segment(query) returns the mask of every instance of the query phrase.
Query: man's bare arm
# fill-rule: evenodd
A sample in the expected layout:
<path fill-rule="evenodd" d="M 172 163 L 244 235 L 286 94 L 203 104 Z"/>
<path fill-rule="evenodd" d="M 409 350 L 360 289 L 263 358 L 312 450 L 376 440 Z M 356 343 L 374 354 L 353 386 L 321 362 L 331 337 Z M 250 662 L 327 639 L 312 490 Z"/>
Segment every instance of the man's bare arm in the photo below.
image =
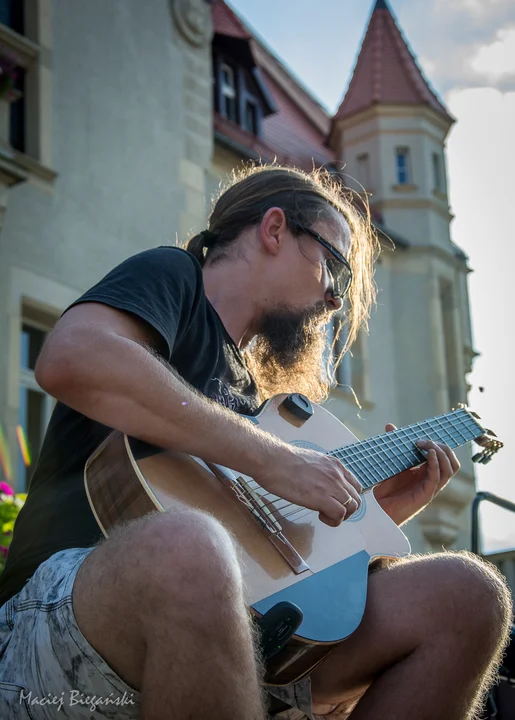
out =
<path fill-rule="evenodd" d="M 359 505 L 359 483 L 336 458 L 309 450 L 295 448 L 264 432 L 236 414 L 196 393 L 143 346 L 157 349 L 160 337 L 148 324 L 129 314 L 98 303 L 84 303 L 71 309 L 61 318 L 45 343 L 36 367 L 36 379 L 43 389 L 71 408 L 103 424 L 160 447 L 182 451 L 252 476 L 265 489 L 294 503 L 319 511 L 321 520 L 336 526 Z M 350 494 L 356 500 L 354 505 L 345 504 Z"/>
<path fill-rule="evenodd" d="M 289 446 L 259 430 L 236 414 L 196 393 L 144 346 L 156 349 L 158 340 L 151 327 L 134 316 L 101 304 L 85 303 L 74 307 L 63 316 L 48 338 L 36 365 L 36 379 L 43 389 L 70 407 L 94 420 L 155 445 L 197 455 L 208 461 L 227 465 L 248 475 L 270 460 L 269 455 L 282 444 L 286 450 Z"/>

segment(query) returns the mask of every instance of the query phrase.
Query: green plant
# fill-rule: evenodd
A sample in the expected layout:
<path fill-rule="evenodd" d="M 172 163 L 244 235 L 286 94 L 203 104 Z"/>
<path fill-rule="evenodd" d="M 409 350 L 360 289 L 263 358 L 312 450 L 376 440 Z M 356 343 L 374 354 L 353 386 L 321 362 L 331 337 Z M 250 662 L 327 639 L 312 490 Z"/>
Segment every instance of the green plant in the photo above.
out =
<path fill-rule="evenodd" d="M 21 493 L 15 494 L 14 491 L 8 483 L 4 482 L 0 482 L 0 574 L 3 570 L 8 550 L 11 541 L 14 524 L 20 510 L 23 506 L 26 499 L 26 493 Z"/>

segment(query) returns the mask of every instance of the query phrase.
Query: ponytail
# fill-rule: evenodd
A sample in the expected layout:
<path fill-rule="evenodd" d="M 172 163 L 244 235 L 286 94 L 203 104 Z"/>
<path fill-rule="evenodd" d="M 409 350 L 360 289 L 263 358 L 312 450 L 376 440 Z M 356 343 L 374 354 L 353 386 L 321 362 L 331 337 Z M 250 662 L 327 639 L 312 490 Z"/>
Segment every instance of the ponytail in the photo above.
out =
<path fill-rule="evenodd" d="M 204 230 L 191 238 L 186 244 L 185 249 L 193 255 L 198 261 L 202 268 L 203 267 L 207 258 L 207 254 L 212 247 L 214 247 L 219 237 L 220 233 L 216 231 Z"/>
<path fill-rule="evenodd" d="M 199 233 L 191 238 L 186 245 L 185 249 L 193 255 L 197 260 L 202 267 L 205 263 L 204 246 L 204 239 L 201 233 Z"/>

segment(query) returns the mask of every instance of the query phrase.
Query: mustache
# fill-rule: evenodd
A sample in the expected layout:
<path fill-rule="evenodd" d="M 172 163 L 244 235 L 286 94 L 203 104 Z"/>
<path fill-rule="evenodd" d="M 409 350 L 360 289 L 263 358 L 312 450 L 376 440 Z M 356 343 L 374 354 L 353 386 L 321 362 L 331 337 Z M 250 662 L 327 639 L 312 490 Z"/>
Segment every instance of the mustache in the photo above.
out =
<path fill-rule="evenodd" d="M 331 312 L 323 302 L 302 310 L 292 309 L 286 307 L 282 308 L 278 308 L 273 311 L 266 314 L 262 319 L 259 326 L 258 334 L 264 335 L 270 339 L 278 333 L 283 334 L 287 329 L 292 333 L 311 334 L 327 324 L 331 318 Z"/>

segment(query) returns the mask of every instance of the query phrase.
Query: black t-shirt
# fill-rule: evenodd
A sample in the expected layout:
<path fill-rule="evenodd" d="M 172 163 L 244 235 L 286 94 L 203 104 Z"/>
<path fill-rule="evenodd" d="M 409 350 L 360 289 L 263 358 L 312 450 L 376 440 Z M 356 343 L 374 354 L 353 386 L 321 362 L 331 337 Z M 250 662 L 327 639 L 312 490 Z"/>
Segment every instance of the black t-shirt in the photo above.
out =
<path fill-rule="evenodd" d="M 204 292 L 201 267 L 190 253 L 174 247 L 161 247 L 142 252 L 122 263 L 74 303 L 99 302 L 139 316 L 157 331 L 161 342 L 159 353 L 187 382 L 205 395 L 239 413 L 252 414 L 258 407 L 257 390 L 239 351 Z M 5 569 L 0 578 L 0 605 L 19 591 L 41 563 L 60 550 L 76 547 L 89 547 L 103 537 L 89 506 L 84 486 L 83 469 L 88 456 L 112 430 L 58 402 L 51 418 L 25 504 L 18 517 Z"/>

